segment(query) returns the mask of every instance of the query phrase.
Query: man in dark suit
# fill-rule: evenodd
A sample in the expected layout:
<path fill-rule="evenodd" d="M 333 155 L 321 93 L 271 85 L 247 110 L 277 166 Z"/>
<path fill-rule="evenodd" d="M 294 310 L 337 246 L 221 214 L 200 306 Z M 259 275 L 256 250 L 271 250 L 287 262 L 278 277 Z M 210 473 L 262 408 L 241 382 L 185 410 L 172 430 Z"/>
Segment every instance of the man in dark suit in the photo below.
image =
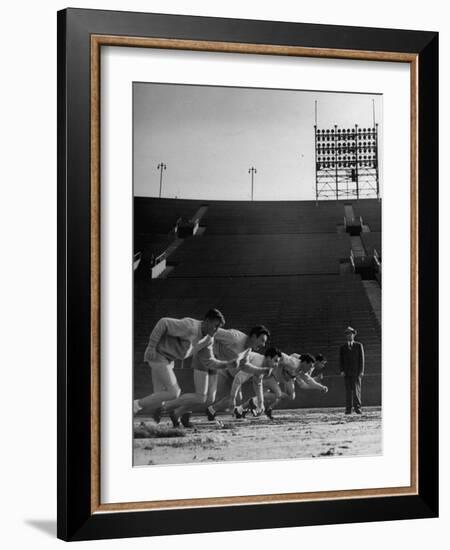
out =
<path fill-rule="evenodd" d="M 364 374 L 364 350 L 363 345 L 359 342 L 355 341 L 355 337 L 357 333 L 355 329 L 349 326 L 345 331 L 347 342 L 340 349 L 340 366 L 341 376 L 345 376 L 346 405 L 345 414 L 351 414 L 353 407 L 356 414 L 361 414 L 361 380 Z"/>

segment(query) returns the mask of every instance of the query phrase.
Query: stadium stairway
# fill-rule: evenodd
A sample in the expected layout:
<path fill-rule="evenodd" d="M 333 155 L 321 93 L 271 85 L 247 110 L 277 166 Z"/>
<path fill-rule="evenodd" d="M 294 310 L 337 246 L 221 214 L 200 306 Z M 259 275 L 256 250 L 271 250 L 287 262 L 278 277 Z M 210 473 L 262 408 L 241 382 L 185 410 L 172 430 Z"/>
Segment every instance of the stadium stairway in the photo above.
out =
<path fill-rule="evenodd" d="M 357 339 L 364 344 L 366 356 L 366 374 L 363 387 L 363 400 L 366 405 L 381 405 L 381 319 L 379 315 L 381 296 L 377 306 L 362 277 L 342 270 L 341 260 L 348 257 L 351 246 L 350 235 L 338 231 L 343 222 L 343 202 L 330 201 L 282 202 L 175 201 L 171 199 L 143 199 L 144 204 L 135 198 L 135 217 L 144 215 L 145 219 L 135 220 L 135 226 L 142 229 L 153 225 L 166 228 L 180 215 L 189 220 L 201 209 L 202 236 L 187 238 L 170 256 L 171 270 L 165 279 L 144 280 L 135 276 L 134 297 L 134 379 L 135 397 L 140 397 L 152 391 L 149 367 L 142 360 L 150 332 L 158 319 L 165 316 L 202 318 L 207 309 L 218 306 L 225 314 L 227 326 L 247 331 L 256 324 L 265 323 L 272 331 L 272 343 L 288 353 L 297 352 L 324 353 L 328 359 L 324 382 L 331 390 L 327 393 L 298 391 L 295 403 L 288 403 L 283 406 L 341 406 L 344 402 L 344 390 L 338 366 L 339 348 L 344 341 L 343 329 L 350 324 L 358 330 Z M 361 242 L 366 251 L 372 242 L 381 243 L 381 205 L 378 200 L 352 201 L 355 216 L 361 215 L 375 232 L 361 233 Z M 176 363 L 176 371 L 183 391 L 192 391 L 192 373 L 189 359 L 182 364 Z"/>
<path fill-rule="evenodd" d="M 381 320 L 382 304 L 381 289 L 378 281 L 368 280 L 363 280 L 362 283 L 372 307 L 372 309 L 378 322 L 381 328 Z"/>
<path fill-rule="evenodd" d="M 355 257 L 364 257 L 366 254 L 361 238 L 358 236 L 352 236 L 351 238 L 350 236 L 351 242 L 351 248 Z"/>

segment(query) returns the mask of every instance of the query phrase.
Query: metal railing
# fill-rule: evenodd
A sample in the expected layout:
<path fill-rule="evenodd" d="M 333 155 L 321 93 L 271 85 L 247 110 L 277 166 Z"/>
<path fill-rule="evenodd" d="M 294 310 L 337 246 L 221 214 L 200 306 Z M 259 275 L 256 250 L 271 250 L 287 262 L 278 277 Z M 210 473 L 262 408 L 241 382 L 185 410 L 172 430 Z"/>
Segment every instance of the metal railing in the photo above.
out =
<path fill-rule="evenodd" d="M 357 271 L 356 270 L 356 268 L 355 263 L 353 250 L 351 250 L 350 253 L 350 264 L 351 262 L 353 272 Z"/>
<path fill-rule="evenodd" d="M 160 254 L 161 255 L 156 256 L 156 257 L 152 255 L 151 260 L 151 266 L 153 267 L 155 266 L 165 259 L 167 255 L 167 252 L 165 251 Z"/>
<path fill-rule="evenodd" d="M 354 225 L 357 218 L 353 217 L 348 223 L 347 220 L 347 216 L 344 215 L 344 227 L 347 227 L 347 225 Z M 359 222 L 362 227 L 364 224 L 362 216 L 359 216 Z"/>
<path fill-rule="evenodd" d="M 135 271 L 138 267 L 141 261 L 142 257 L 142 252 L 140 251 L 136 253 L 135 253 L 133 257 L 133 268 Z"/>
<path fill-rule="evenodd" d="M 373 256 L 374 260 L 376 264 L 380 269 L 381 267 L 381 258 L 377 250 L 374 247 Z"/>

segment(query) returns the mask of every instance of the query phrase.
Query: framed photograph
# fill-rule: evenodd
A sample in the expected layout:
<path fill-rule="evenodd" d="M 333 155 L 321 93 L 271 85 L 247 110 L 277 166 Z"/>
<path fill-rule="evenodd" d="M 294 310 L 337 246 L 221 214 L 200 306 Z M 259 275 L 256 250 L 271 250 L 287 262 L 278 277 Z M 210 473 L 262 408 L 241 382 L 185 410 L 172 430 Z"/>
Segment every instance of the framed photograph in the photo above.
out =
<path fill-rule="evenodd" d="M 437 229 L 438 33 L 429 32 L 74 9 L 58 12 L 58 536 L 65 541 L 431 517 L 438 515 Z"/>

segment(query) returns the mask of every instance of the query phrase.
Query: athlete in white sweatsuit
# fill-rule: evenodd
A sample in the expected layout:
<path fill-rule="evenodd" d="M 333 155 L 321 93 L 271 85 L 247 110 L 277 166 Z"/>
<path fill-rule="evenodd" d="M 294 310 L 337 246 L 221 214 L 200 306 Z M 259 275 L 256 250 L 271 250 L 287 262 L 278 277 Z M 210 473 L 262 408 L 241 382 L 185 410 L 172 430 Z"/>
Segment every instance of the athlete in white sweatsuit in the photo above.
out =
<path fill-rule="evenodd" d="M 181 392 L 179 385 L 173 370 L 175 359 L 183 360 L 212 343 L 214 335 L 220 327 L 224 325 L 225 319 L 219 310 L 213 309 L 207 312 L 203 321 L 190 318 L 176 319 L 164 317 L 158 321 L 150 335 L 148 344 L 144 354 L 144 359 L 150 367 L 152 373 L 153 393 L 143 398 L 134 400 L 134 414 L 143 408 L 153 413 L 165 401 L 178 398 Z"/>
<path fill-rule="evenodd" d="M 220 371 L 227 368 L 232 368 L 235 361 L 219 360 L 214 356 L 213 341 L 195 352 L 192 359 L 193 378 L 195 391 L 190 393 L 185 393 L 176 399 L 162 402 L 161 407 L 160 416 L 170 413 L 174 426 L 179 426 L 180 418 L 182 423 L 186 427 L 193 427 L 190 423 L 188 413 L 203 411 L 207 405 L 214 402 L 217 388 L 217 376 Z"/>
<path fill-rule="evenodd" d="M 329 389 L 318 381 L 323 376 L 313 377 L 311 375 L 315 368 L 320 371 L 324 368 L 326 361 L 320 354 L 316 360 L 311 354 L 293 354 L 289 355 L 282 353 L 278 365 L 274 368 L 271 376 L 263 379 L 263 385 L 268 391 L 264 393 L 264 403 L 259 396 L 260 392 L 256 391 L 256 395 L 243 405 L 244 408 L 250 408 L 254 414 L 259 414 L 265 405 L 264 410 L 269 418 L 272 418 L 272 409 L 284 398 L 291 400 L 295 400 L 295 383 L 303 390 L 316 390 L 326 393 Z"/>
<path fill-rule="evenodd" d="M 264 389 L 270 390 L 277 395 L 280 400 L 282 393 L 276 380 L 273 375 L 274 371 L 278 366 L 282 356 L 282 352 L 273 346 L 265 351 L 264 355 L 254 352 L 249 353 L 248 360 L 252 365 L 260 368 L 261 372 L 249 372 L 244 369 L 237 372 L 234 378 L 230 394 L 234 411 L 237 409 L 237 398 L 243 384 L 252 378 L 254 388 L 256 392 L 255 400 L 258 404 L 261 411 L 264 409 Z M 238 413 L 243 413 L 238 408 Z"/>
<path fill-rule="evenodd" d="M 230 409 L 233 403 L 230 396 L 230 392 L 233 382 L 235 376 L 238 371 L 243 371 L 254 374 L 261 374 L 267 371 L 256 366 L 249 360 L 249 355 L 251 351 L 255 351 L 259 349 L 264 348 L 270 335 L 269 330 L 261 324 L 252 328 L 248 335 L 236 329 L 223 330 L 223 329 L 218 330 L 214 337 L 214 343 L 213 347 L 214 355 L 217 359 L 222 360 L 235 361 L 232 365 L 217 372 L 221 377 L 223 388 L 223 397 L 211 405 L 207 407 L 206 412 L 209 420 L 213 420 L 217 412 L 224 411 Z M 212 382 L 217 387 L 218 377 L 216 376 Z"/>

